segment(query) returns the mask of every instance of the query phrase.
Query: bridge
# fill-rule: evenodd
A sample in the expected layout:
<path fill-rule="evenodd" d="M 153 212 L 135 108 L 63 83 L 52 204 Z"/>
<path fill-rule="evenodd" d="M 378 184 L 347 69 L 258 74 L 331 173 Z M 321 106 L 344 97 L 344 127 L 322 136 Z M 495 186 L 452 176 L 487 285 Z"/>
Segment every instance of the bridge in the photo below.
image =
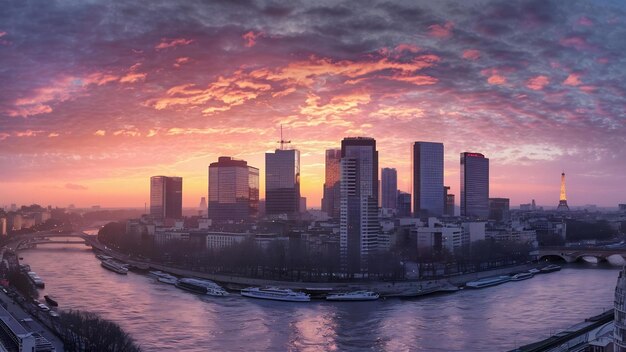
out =
<path fill-rule="evenodd" d="M 626 261 L 626 248 L 587 247 L 543 247 L 538 250 L 538 260 L 548 260 L 552 259 L 563 260 L 568 263 L 571 263 L 584 260 L 587 261 L 594 261 L 594 257 L 597 262 L 608 261 L 614 264 L 624 265 Z"/>
<path fill-rule="evenodd" d="M 27 234 L 21 235 L 8 245 L 9 248 L 17 250 L 31 244 L 35 245 L 59 243 L 64 244 L 82 243 L 93 248 L 103 249 L 104 245 L 100 244 L 95 235 L 89 235 L 83 232 L 61 233 L 40 232 L 40 233 Z"/>

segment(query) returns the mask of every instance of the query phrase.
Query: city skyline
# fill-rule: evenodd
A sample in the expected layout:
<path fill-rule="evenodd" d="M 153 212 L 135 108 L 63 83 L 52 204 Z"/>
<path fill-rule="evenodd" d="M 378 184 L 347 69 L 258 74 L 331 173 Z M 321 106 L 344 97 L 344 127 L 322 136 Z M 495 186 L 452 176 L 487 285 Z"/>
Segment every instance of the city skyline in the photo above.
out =
<path fill-rule="evenodd" d="M 319 208 L 323 190 L 325 149 L 338 148 L 341 138 L 360 135 L 376 138 L 381 167 L 398 169 L 398 189 L 411 193 L 411 144 L 422 139 L 444 143 L 444 183 L 460 200 L 458 154 L 469 149 L 490 157 L 490 197 L 509 197 L 512 207 L 535 199 L 539 205 L 559 204 L 559 175 L 564 169 L 568 178 L 568 205 L 594 204 L 613 207 L 624 201 L 623 185 L 626 180 L 626 164 L 620 154 L 626 136 L 623 104 L 626 88 L 621 78 L 624 44 L 621 37 L 625 7 L 618 2 L 606 2 L 601 6 L 588 6 L 584 3 L 472 1 L 454 5 L 383 3 L 357 10 L 343 3 L 286 5 L 251 3 L 246 6 L 226 3 L 175 5 L 157 2 L 110 5 L 45 3 L 37 7 L 11 3 L 0 17 L 0 65 L 0 110 L 1 203 L 140 207 L 149 202 L 147 179 L 153 175 L 175 175 L 185 178 L 184 207 L 196 207 L 200 197 L 206 197 L 207 167 L 220 156 L 229 155 L 260 167 L 260 194 L 264 194 L 264 153 L 277 149 L 281 123 L 293 148 L 301 151 L 301 192 L 310 206 Z"/>

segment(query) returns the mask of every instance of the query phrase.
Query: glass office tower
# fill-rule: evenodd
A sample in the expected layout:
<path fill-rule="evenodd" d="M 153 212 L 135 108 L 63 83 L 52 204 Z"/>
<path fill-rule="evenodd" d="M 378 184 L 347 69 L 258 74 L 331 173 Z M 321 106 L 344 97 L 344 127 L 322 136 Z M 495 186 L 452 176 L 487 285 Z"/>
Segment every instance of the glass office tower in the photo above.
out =
<path fill-rule="evenodd" d="M 182 218 L 182 177 L 154 176 L 150 178 L 150 215 L 155 219 L 178 219 Z"/>
<path fill-rule="evenodd" d="M 398 193 L 397 184 L 397 172 L 395 168 L 383 168 L 381 171 L 381 207 L 389 209 L 397 209 L 397 197 Z"/>
<path fill-rule="evenodd" d="M 300 194 L 300 154 L 298 150 L 288 150 L 278 149 L 273 153 L 265 153 L 266 178 L 265 182 L 266 188 L 265 209 L 266 215 L 277 215 L 284 214 L 290 217 L 297 217 L 299 212 Z"/>
<path fill-rule="evenodd" d="M 340 173 L 341 149 L 328 149 L 325 154 L 325 182 L 323 188 L 322 211 L 326 212 L 330 217 L 337 219 L 340 217 L 340 199 L 341 195 L 340 190 Z"/>
<path fill-rule="evenodd" d="M 360 137 L 342 139 L 341 160 L 341 205 L 340 228 L 340 249 L 342 268 L 349 273 L 367 272 L 368 256 L 377 249 L 380 226 L 378 215 L 378 153 L 376 149 L 376 141 L 372 138 Z"/>
<path fill-rule="evenodd" d="M 230 157 L 219 157 L 218 162 L 211 163 L 209 167 L 209 193 L 208 216 L 211 219 L 218 222 L 225 221 L 248 221 L 257 218 L 259 197 L 259 169 L 247 165 L 247 161 L 234 159 Z"/>
<path fill-rule="evenodd" d="M 489 159 L 479 153 L 463 152 L 460 156 L 460 198 L 461 216 L 474 217 L 474 218 L 487 219 L 489 215 Z"/>
<path fill-rule="evenodd" d="M 414 143 L 413 148 L 413 212 L 415 217 L 425 218 L 432 216 L 437 217 L 442 215 L 444 211 L 444 143 L 426 142 L 419 141 Z"/>

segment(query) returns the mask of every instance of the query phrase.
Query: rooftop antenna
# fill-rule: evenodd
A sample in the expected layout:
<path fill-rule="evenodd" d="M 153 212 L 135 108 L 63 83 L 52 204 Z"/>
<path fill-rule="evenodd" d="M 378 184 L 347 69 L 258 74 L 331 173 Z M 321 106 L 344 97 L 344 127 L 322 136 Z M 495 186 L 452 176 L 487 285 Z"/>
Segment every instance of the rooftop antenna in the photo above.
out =
<path fill-rule="evenodd" d="M 285 144 L 289 144 L 292 142 L 289 140 L 284 140 L 283 137 L 282 125 L 281 123 L 280 136 L 280 141 L 276 142 L 279 143 L 280 143 L 280 150 L 284 150 L 284 146 Z"/>

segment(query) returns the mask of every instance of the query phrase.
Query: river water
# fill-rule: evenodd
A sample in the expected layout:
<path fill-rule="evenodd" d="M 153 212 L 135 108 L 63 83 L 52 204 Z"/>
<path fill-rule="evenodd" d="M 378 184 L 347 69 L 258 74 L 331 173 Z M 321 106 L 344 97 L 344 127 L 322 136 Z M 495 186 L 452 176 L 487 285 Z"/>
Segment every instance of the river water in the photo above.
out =
<path fill-rule="evenodd" d="M 40 296 L 51 294 L 56 297 L 61 309 L 76 309 L 94 312 L 121 325 L 146 351 L 346 351 L 503 351 L 547 337 L 551 333 L 570 326 L 611 307 L 618 269 L 603 266 L 579 265 L 566 267 L 559 272 L 539 275 L 529 280 L 514 282 L 479 290 L 469 290 L 408 300 L 390 299 L 371 302 L 321 302 L 299 303 L 277 302 L 249 299 L 233 294 L 226 298 L 198 296 L 155 281 L 150 276 L 133 273 L 123 276 L 104 269 L 89 248 L 83 245 L 49 245 L 19 252 L 23 259 L 46 282 L 46 289 L 40 291 Z"/>

